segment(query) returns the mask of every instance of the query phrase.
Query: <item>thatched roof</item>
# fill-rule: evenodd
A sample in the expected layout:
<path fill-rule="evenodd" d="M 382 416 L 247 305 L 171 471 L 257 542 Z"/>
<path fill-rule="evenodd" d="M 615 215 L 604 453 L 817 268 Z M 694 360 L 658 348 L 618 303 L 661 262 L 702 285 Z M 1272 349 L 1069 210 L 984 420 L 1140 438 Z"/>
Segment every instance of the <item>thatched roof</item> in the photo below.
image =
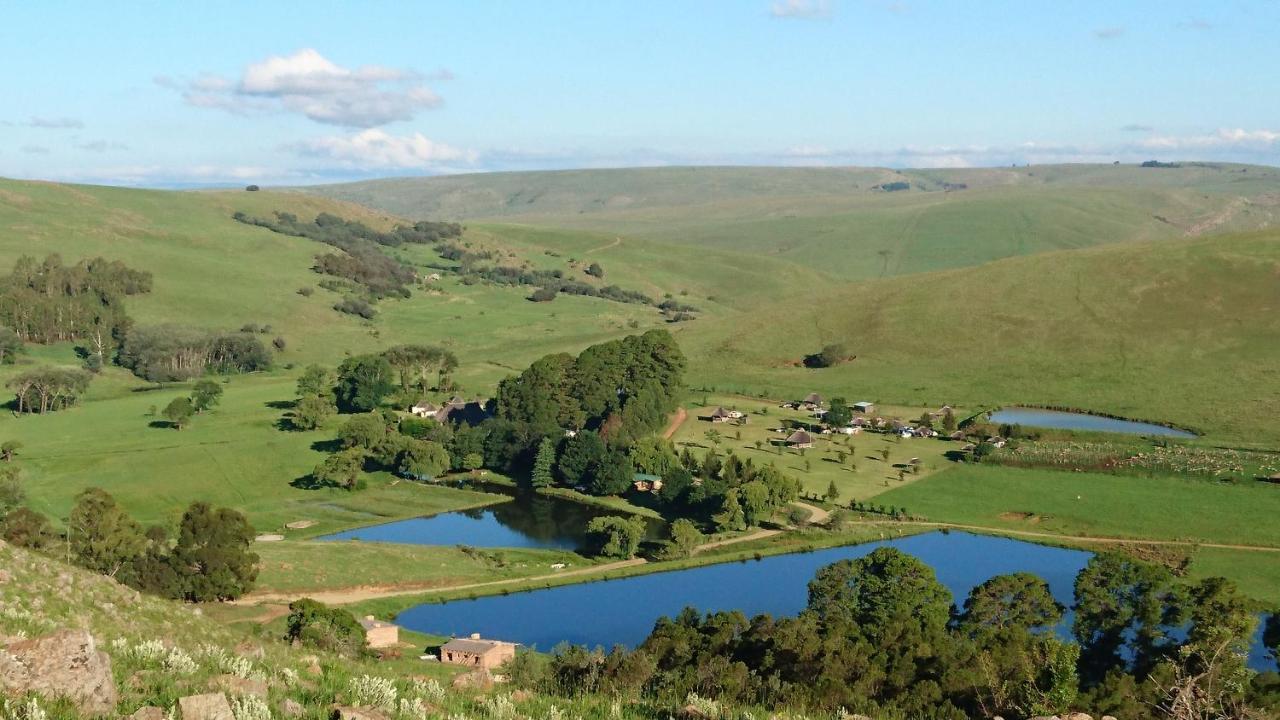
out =
<path fill-rule="evenodd" d="M 786 439 L 786 443 L 791 444 L 813 444 L 813 439 L 810 433 L 804 430 L 796 430 Z"/>

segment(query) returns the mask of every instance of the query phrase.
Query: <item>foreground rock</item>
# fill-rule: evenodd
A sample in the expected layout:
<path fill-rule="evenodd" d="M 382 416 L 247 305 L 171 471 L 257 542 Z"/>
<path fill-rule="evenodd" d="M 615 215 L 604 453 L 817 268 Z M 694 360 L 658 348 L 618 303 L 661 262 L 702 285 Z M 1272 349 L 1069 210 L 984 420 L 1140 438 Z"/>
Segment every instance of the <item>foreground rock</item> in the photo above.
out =
<path fill-rule="evenodd" d="M 118 693 L 112 675 L 110 657 L 97 649 L 93 637 L 85 630 L 63 630 L 43 637 L 8 643 L 0 653 L 0 688 L 11 694 L 37 693 L 50 697 L 63 696 L 73 701 L 83 714 L 93 716 L 114 713 L 118 698 Z"/>
<path fill-rule="evenodd" d="M 219 692 L 210 694 L 196 695 L 179 698 L 179 707 L 181 714 L 181 720 L 235 720 L 232 710 L 224 693 Z"/>

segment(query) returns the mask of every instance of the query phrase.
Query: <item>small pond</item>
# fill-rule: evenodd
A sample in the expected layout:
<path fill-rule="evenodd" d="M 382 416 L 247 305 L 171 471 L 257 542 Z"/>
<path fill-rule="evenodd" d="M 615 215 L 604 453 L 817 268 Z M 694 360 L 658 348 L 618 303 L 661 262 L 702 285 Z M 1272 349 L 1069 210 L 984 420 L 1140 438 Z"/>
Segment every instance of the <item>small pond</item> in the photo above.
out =
<path fill-rule="evenodd" d="M 807 603 L 807 585 L 819 568 L 839 560 L 860 557 L 883 545 L 893 546 L 928 563 L 952 593 L 955 603 L 961 603 L 973 587 L 996 575 L 1025 571 L 1045 579 L 1056 599 L 1065 606 L 1071 605 L 1074 578 L 1090 559 L 1090 553 L 968 533 L 933 533 L 805 553 L 798 553 L 599 582 L 570 585 L 515 594 L 416 606 L 401 613 L 395 621 L 412 630 L 446 636 L 476 633 L 546 651 L 561 642 L 608 648 L 616 644 L 633 647 L 645 639 L 660 616 L 673 616 L 689 605 L 704 612 L 739 609 L 749 617 L 757 614 L 794 615 Z M 1256 668 L 1269 665 L 1259 644 L 1250 661 Z M 1069 633 L 1069 617 L 1059 630 Z"/>
<path fill-rule="evenodd" d="M 581 547 L 585 538 L 587 524 L 595 517 L 611 514 L 605 510 L 581 503 L 531 492 L 515 492 L 508 488 L 485 486 L 484 491 L 511 495 L 511 500 L 484 507 L 363 527 L 317 538 L 321 540 L 345 540 L 450 546 L 459 544 L 480 547 L 530 548 L 575 550 Z M 649 539 L 663 538 L 663 524 L 657 521 L 647 521 Z"/>
<path fill-rule="evenodd" d="M 1091 414 L 1015 407 L 1001 409 L 990 414 L 990 420 L 995 423 L 1010 424 L 1070 430 L 1106 432 L 1185 438 L 1195 438 L 1196 434 L 1183 430 L 1150 423 L 1104 417 Z"/>

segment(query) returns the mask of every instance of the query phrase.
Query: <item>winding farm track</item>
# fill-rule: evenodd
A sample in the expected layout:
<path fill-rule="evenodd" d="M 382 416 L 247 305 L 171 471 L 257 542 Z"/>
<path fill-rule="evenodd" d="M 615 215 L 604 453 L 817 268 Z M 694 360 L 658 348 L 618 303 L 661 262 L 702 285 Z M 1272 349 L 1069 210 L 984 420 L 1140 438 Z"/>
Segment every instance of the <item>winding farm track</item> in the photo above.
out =
<path fill-rule="evenodd" d="M 683 407 L 679 407 L 672 416 L 668 425 L 663 432 L 662 437 L 669 440 L 679 429 L 689 415 Z"/>
<path fill-rule="evenodd" d="M 1068 535 L 977 525 L 919 521 L 897 521 L 873 524 L 891 527 L 905 525 L 943 529 L 968 530 L 990 534 L 995 534 L 1063 541 L 1103 544 L 1119 544 L 1205 548 L 1280 553 L 1280 547 L 1239 544 L 1231 544 L 1178 540 L 1140 539 L 1109 536 L 1088 536 Z"/>
<path fill-rule="evenodd" d="M 612 241 L 603 245 L 588 249 L 583 254 L 589 254 L 609 249 L 617 246 L 622 243 L 622 237 L 614 237 L 616 238 Z"/>

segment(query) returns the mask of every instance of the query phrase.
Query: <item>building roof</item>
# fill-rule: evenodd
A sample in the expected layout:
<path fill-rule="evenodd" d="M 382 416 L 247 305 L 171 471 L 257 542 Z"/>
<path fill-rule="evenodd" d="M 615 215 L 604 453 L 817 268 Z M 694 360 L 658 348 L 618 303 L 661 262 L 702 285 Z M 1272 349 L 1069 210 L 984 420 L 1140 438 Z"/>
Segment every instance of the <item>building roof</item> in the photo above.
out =
<path fill-rule="evenodd" d="M 853 407 L 869 407 L 874 405 L 874 403 L 867 401 L 860 401 L 853 404 Z"/>
<path fill-rule="evenodd" d="M 420 401 L 413 406 L 414 409 L 418 409 L 430 412 L 431 411 L 436 411 L 438 408 L 433 404 L 429 402 L 425 401 Z"/>
<path fill-rule="evenodd" d="M 646 481 L 651 482 L 656 481 L 660 481 L 663 479 L 660 475 L 636 472 L 633 476 L 633 480 L 638 481 Z"/>
<path fill-rule="evenodd" d="M 786 440 L 787 443 L 796 444 L 811 444 L 813 440 L 812 436 L 806 430 L 797 430 L 789 436 Z"/>
<path fill-rule="evenodd" d="M 442 650 L 482 655 L 492 651 L 511 644 L 502 641 L 468 638 L 455 638 L 441 646 Z"/>
<path fill-rule="evenodd" d="M 709 416 L 715 418 L 720 417 L 730 417 L 730 413 L 725 408 L 721 407 L 717 407 Z"/>

